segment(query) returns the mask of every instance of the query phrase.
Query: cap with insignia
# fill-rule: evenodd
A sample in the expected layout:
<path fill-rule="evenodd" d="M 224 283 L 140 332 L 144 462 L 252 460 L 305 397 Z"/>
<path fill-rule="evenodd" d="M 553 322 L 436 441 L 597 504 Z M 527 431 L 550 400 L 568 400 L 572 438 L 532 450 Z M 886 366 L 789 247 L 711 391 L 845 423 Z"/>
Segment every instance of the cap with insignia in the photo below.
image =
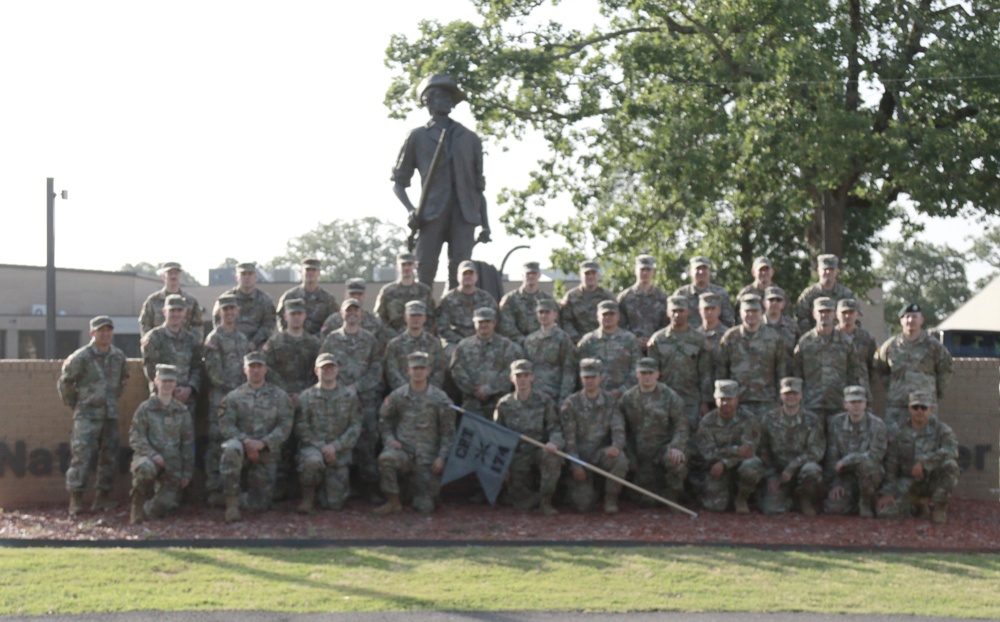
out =
<path fill-rule="evenodd" d="M 244 357 L 244 365 L 248 366 L 252 364 L 257 364 L 266 365 L 266 361 L 263 354 L 257 351 L 248 353 Z"/>
<path fill-rule="evenodd" d="M 783 377 L 780 382 L 780 394 L 792 392 L 797 393 L 802 393 L 803 381 L 801 378 L 795 377 Z"/>
<path fill-rule="evenodd" d="M 511 374 L 529 374 L 533 373 L 533 365 L 531 361 L 526 359 L 518 359 L 511 363 L 510 368 Z"/>
<path fill-rule="evenodd" d="M 237 265 L 237 271 L 241 273 L 248 272 L 257 273 L 257 266 L 255 262 L 244 262 Z"/>
<path fill-rule="evenodd" d="M 418 367 L 427 367 L 429 363 L 429 357 L 428 353 L 421 351 L 415 351 L 407 355 L 407 364 L 409 368 Z"/>
<path fill-rule="evenodd" d="M 847 310 L 851 310 L 855 311 L 860 315 L 862 315 L 859 302 L 855 299 L 849 299 L 845 298 L 838 301 L 837 304 L 837 311 L 840 312 Z"/>
<path fill-rule="evenodd" d="M 644 254 L 636 257 L 635 264 L 637 268 L 646 268 L 655 269 L 656 267 L 655 259 L 653 256 Z"/>
<path fill-rule="evenodd" d="M 178 369 L 176 366 L 167 364 L 157 364 L 155 367 L 155 376 L 161 380 L 174 381 L 178 381 Z"/>
<path fill-rule="evenodd" d="M 177 270 L 182 271 L 181 264 L 177 262 L 165 262 L 160 265 L 156 271 L 156 275 L 161 275 L 171 270 Z"/>
<path fill-rule="evenodd" d="M 171 294 L 166 297 L 164 307 L 166 309 L 187 309 L 187 302 L 183 296 L 176 294 Z"/>
<path fill-rule="evenodd" d="M 680 309 L 682 310 L 690 308 L 690 300 L 686 296 L 674 295 L 667 298 L 667 310 L 676 309 Z"/>
<path fill-rule="evenodd" d="M 598 263 L 592 260 L 587 260 L 580 262 L 579 269 L 581 272 L 596 271 L 600 271 L 600 267 Z"/>
<path fill-rule="evenodd" d="M 302 260 L 302 266 L 307 269 L 315 269 L 319 270 L 321 267 L 321 263 L 319 259 L 313 258 L 307 258 Z"/>
<path fill-rule="evenodd" d="M 751 293 L 749 294 L 744 294 L 740 299 L 740 305 L 742 310 L 761 310 L 763 307 L 760 296 Z"/>
<path fill-rule="evenodd" d="M 768 257 L 764 256 L 760 256 L 755 258 L 752 265 L 752 271 L 756 272 L 760 267 L 765 266 L 773 270 L 773 265 L 771 261 Z"/>
<path fill-rule="evenodd" d="M 523 271 L 526 273 L 540 273 L 540 263 L 536 261 L 528 261 L 523 263 Z"/>
<path fill-rule="evenodd" d="M 580 377 L 592 377 L 601 375 L 603 365 L 601 360 L 596 358 L 585 358 L 580 361 Z"/>
<path fill-rule="evenodd" d="M 813 311 L 836 311 L 836 305 L 833 299 L 829 297 L 824 296 L 814 299 L 813 304 Z"/>
<path fill-rule="evenodd" d="M 934 399 L 931 393 L 926 391 L 916 391 L 916 392 L 909 393 L 908 399 L 909 397 L 908 405 L 912 406 L 917 405 L 922 405 L 931 408 L 934 404 Z"/>
<path fill-rule="evenodd" d="M 339 366 L 339 363 L 336 357 L 333 353 L 326 352 L 322 353 L 316 358 L 314 368 L 321 368 L 327 365 L 334 365 Z"/>
<path fill-rule="evenodd" d="M 699 306 L 704 307 L 717 307 L 721 306 L 721 297 L 719 294 L 712 292 L 706 292 L 699 295 Z"/>
<path fill-rule="evenodd" d="M 470 260 L 463 260 L 458 267 L 458 274 L 462 274 L 468 271 L 477 272 L 476 266 L 474 262 Z"/>
<path fill-rule="evenodd" d="M 347 309 L 352 307 L 356 307 L 361 308 L 362 306 L 361 302 L 355 298 L 347 297 L 341 304 L 341 310 L 343 311 Z"/>
<path fill-rule="evenodd" d="M 689 261 L 689 268 L 695 268 L 701 266 L 706 266 L 711 267 L 711 262 L 707 257 L 703 256 L 693 256 Z"/>
<path fill-rule="evenodd" d="M 559 311 L 559 305 L 557 301 L 553 299 L 549 298 L 542 298 L 537 301 L 536 306 L 536 310 L 540 310 Z"/>
<path fill-rule="evenodd" d="M 787 296 L 783 288 L 776 286 L 770 286 L 765 289 L 765 299 L 770 300 L 774 299 L 778 299 L 787 300 Z"/>
<path fill-rule="evenodd" d="M 920 306 L 917 302 L 913 302 L 908 304 L 901 307 L 898 313 L 898 316 L 901 320 L 907 313 L 923 313 Z"/>
<path fill-rule="evenodd" d="M 417 261 L 416 257 L 413 253 L 409 252 L 402 252 L 398 253 L 396 257 L 397 263 L 414 263 Z"/>
<path fill-rule="evenodd" d="M 90 321 L 90 330 L 95 331 L 105 326 L 109 326 L 114 329 L 114 325 L 112 320 L 108 315 L 104 315 L 94 317 Z"/>
<path fill-rule="evenodd" d="M 817 257 L 817 265 L 821 268 L 839 268 L 839 259 L 836 255 L 830 254 L 822 254 Z"/>
<path fill-rule="evenodd" d="M 862 401 L 867 401 L 867 391 L 863 386 L 857 385 L 849 385 L 844 388 L 843 393 L 845 402 Z"/>
<path fill-rule="evenodd" d="M 611 300 L 603 300 L 599 302 L 597 309 L 599 314 L 612 313 L 619 313 L 620 311 L 619 305 L 617 301 Z"/>
<path fill-rule="evenodd" d="M 405 305 L 405 315 L 427 315 L 426 304 L 420 300 L 410 300 Z"/>
<path fill-rule="evenodd" d="M 714 386 L 714 392 L 713 396 L 716 398 L 737 398 L 739 394 L 739 383 L 733 380 L 716 380 Z"/>
<path fill-rule="evenodd" d="M 492 308 L 486 307 L 481 307 L 474 310 L 473 317 L 473 321 L 496 321 L 496 313 Z"/>
<path fill-rule="evenodd" d="M 284 310 L 287 312 L 305 312 L 306 310 L 305 300 L 300 298 L 294 298 L 292 299 L 287 299 L 284 304 Z"/>
<path fill-rule="evenodd" d="M 351 278 L 346 281 L 346 292 L 366 292 L 366 283 L 365 279 L 361 278 Z"/>
<path fill-rule="evenodd" d="M 235 294 L 230 294 L 228 293 L 220 295 L 217 302 L 219 308 L 222 308 L 232 306 L 240 306 L 238 299 Z"/>
<path fill-rule="evenodd" d="M 641 357 L 636 365 L 636 372 L 654 372 L 659 371 L 659 366 L 657 360 L 651 357 Z"/>

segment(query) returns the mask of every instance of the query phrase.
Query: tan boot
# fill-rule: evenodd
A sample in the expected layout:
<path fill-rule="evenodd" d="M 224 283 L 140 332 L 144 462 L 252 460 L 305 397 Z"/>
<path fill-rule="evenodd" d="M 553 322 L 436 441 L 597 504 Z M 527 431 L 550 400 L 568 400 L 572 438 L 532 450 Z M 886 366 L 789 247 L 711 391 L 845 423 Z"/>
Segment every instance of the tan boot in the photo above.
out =
<path fill-rule="evenodd" d="M 83 492 L 71 492 L 68 513 L 75 516 L 81 514 L 83 511 Z"/>
<path fill-rule="evenodd" d="M 145 500 L 137 495 L 133 495 L 131 502 L 130 520 L 130 524 L 138 524 L 145 521 L 147 518 L 144 508 Z"/>
<path fill-rule="evenodd" d="M 750 514 L 748 503 L 749 492 L 739 490 L 734 501 L 734 509 L 736 514 Z"/>
<path fill-rule="evenodd" d="M 115 509 L 118 506 L 118 502 L 110 499 L 108 493 L 99 489 L 91 506 L 91 511 L 107 511 Z"/>
<path fill-rule="evenodd" d="M 541 513 L 545 516 L 555 516 L 559 514 L 558 510 L 555 509 L 552 504 L 552 495 L 547 495 L 543 496 L 540 502 L 540 507 Z"/>
<path fill-rule="evenodd" d="M 943 524 L 947 523 L 947 502 L 936 502 L 934 505 L 931 516 L 932 521 L 937 524 Z"/>
<path fill-rule="evenodd" d="M 383 515 L 398 514 L 402 512 L 402 506 L 398 494 L 388 493 L 386 495 L 387 500 L 386 503 L 378 507 L 371 512 L 375 515 Z"/>
<path fill-rule="evenodd" d="M 859 517 L 869 519 L 874 517 L 872 506 L 872 498 L 868 495 L 861 495 L 859 502 Z"/>
<path fill-rule="evenodd" d="M 241 517 L 239 506 L 239 498 L 237 495 L 225 496 L 225 513 L 224 520 L 228 523 L 240 521 Z"/>
<path fill-rule="evenodd" d="M 316 486 L 302 487 L 302 500 L 296 511 L 301 514 L 313 514 L 316 489 Z"/>
<path fill-rule="evenodd" d="M 811 495 L 802 495 L 798 499 L 802 515 L 810 518 L 817 516 L 817 512 Z"/>

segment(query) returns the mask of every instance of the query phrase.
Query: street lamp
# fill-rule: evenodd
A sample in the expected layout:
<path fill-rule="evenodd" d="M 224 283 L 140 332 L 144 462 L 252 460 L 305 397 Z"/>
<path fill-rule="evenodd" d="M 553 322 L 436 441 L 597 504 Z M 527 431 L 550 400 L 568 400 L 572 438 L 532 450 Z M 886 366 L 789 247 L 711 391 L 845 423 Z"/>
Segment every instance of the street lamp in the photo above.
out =
<path fill-rule="evenodd" d="M 47 254 L 46 277 L 46 335 L 45 358 L 51 360 L 56 358 L 56 278 L 54 260 L 54 248 L 55 244 L 54 229 L 54 210 L 56 194 L 54 190 L 54 178 L 47 178 Z M 64 190 L 59 194 L 63 200 L 68 199 L 68 191 Z"/>

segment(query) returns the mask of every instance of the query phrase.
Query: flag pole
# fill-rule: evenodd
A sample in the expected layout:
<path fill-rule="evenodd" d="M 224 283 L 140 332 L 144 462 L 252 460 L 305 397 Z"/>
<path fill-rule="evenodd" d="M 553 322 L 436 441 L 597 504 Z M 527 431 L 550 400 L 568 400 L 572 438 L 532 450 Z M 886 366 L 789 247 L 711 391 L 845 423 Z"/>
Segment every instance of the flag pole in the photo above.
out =
<path fill-rule="evenodd" d="M 683 512 L 693 517 L 698 517 L 697 513 L 654 493 L 576 457 L 556 449 L 555 454 L 571 462 L 642 494 L 668 506 Z M 520 439 L 539 448 L 548 451 L 545 444 L 520 433 Z M 455 410 L 462 413 L 476 414 L 456 405 L 450 405 Z"/>

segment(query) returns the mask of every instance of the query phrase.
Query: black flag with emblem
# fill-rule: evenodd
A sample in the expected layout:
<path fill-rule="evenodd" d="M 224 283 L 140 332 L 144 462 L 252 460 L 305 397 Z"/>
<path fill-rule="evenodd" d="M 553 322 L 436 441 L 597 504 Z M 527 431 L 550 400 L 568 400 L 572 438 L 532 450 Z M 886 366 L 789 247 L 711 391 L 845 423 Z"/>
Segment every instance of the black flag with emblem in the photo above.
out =
<path fill-rule="evenodd" d="M 460 478 L 470 473 L 475 472 L 491 505 L 495 504 L 521 435 L 513 431 L 468 411 L 464 411 L 461 422 L 454 439 L 441 480 L 442 485 Z"/>

